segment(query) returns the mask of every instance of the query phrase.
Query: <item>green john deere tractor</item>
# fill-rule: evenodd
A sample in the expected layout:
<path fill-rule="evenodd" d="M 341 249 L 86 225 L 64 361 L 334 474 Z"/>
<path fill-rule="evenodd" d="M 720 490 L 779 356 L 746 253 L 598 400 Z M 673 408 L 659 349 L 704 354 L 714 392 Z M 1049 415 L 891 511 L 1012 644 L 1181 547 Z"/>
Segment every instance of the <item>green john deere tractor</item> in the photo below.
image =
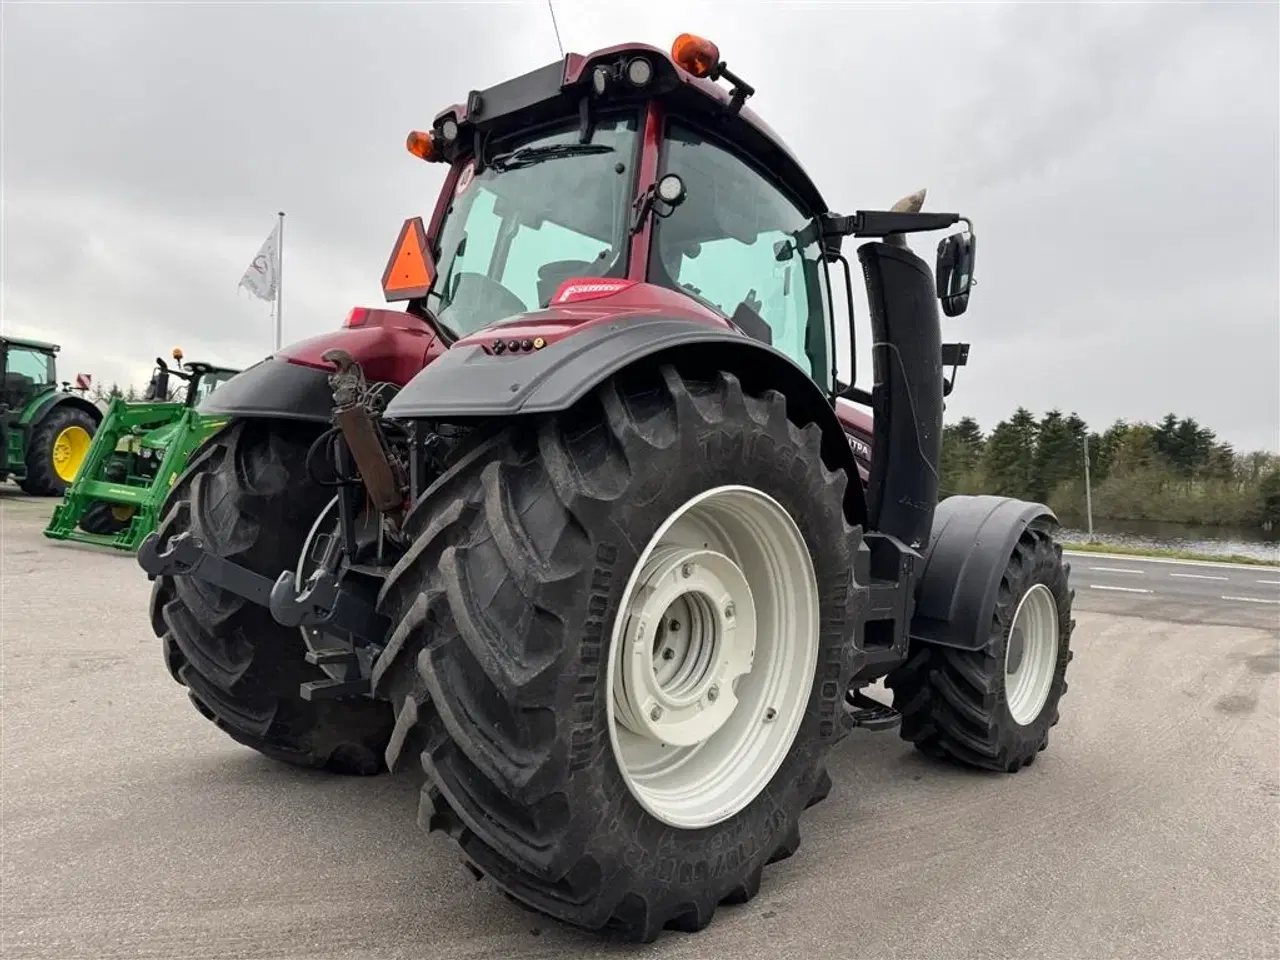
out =
<path fill-rule="evenodd" d="M 159 508 L 191 452 L 224 424 L 226 418 L 201 416 L 194 408 L 220 385 L 240 371 L 203 362 L 182 363 L 182 350 L 173 350 L 174 368 L 159 357 L 144 397 L 135 403 L 114 397 L 85 457 L 80 474 L 67 490 L 44 532 L 50 539 L 71 540 L 133 551 L 157 525 Z M 170 376 L 186 382 L 175 390 L 170 390 Z"/>
<path fill-rule="evenodd" d="M 39 496 L 62 496 L 79 471 L 102 419 L 102 412 L 89 400 L 72 392 L 66 384 L 59 388 L 56 367 L 57 344 L 0 335 L 0 448 L 3 458 L 0 462 L 0 481 L 13 478 L 27 494 Z"/>

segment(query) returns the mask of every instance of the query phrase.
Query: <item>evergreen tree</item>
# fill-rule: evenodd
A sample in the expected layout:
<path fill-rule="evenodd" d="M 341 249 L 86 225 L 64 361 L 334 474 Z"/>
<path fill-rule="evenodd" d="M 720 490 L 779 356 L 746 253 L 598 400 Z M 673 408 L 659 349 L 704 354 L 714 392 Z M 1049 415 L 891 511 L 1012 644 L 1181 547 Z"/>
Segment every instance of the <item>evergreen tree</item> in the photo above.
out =
<path fill-rule="evenodd" d="M 1167 460 L 1170 465 L 1176 466 L 1181 460 L 1178 432 L 1180 422 L 1178 417 L 1172 413 L 1168 413 L 1153 430 L 1152 441 L 1157 452 Z"/>
<path fill-rule="evenodd" d="M 983 450 L 983 437 L 980 427 L 972 417 L 964 417 L 958 423 L 944 426 L 942 436 L 940 466 L 940 498 L 962 493 L 974 493 L 982 489 L 983 483 L 979 473 Z"/>
<path fill-rule="evenodd" d="M 1280 524 L 1280 466 L 1276 466 L 1262 478 L 1259 484 L 1259 496 L 1261 503 L 1261 522 L 1268 530 Z"/>
<path fill-rule="evenodd" d="M 1059 484 L 1082 475 L 1081 451 L 1072 427 L 1058 410 L 1052 410 L 1043 417 L 1038 427 L 1032 494 L 1038 501 L 1046 501 Z"/>
<path fill-rule="evenodd" d="M 1027 499 L 1033 496 L 1035 477 L 1036 438 L 1037 425 L 1032 413 L 1020 406 L 1011 418 L 998 424 L 986 442 L 984 454 L 984 474 L 990 493 Z"/>
<path fill-rule="evenodd" d="M 1113 450 L 1110 474 L 1114 477 L 1122 478 L 1153 470 L 1160 455 L 1155 444 L 1155 431 L 1147 424 L 1137 424 L 1127 428 L 1117 442 Z"/>

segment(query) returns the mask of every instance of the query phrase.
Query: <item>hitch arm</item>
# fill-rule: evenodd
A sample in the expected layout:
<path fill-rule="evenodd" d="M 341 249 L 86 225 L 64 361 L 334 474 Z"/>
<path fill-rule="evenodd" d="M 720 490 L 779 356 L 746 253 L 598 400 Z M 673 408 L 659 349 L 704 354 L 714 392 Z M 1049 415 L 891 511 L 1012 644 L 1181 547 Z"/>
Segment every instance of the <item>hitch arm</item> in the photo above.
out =
<path fill-rule="evenodd" d="M 391 628 L 391 620 L 343 588 L 336 577 L 326 572 L 316 573 L 304 588 L 298 589 L 294 573 L 285 570 L 274 583 L 270 594 L 269 605 L 273 618 L 282 625 L 331 628 L 380 647 L 384 645 Z"/>
<path fill-rule="evenodd" d="M 315 627 L 336 630 L 373 645 L 383 646 L 390 629 L 390 621 L 371 606 L 342 587 L 332 574 L 320 573 L 299 593 L 293 571 L 283 571 L 275 581 L 208 552 L 200 540 L 185 532 L 174 537 L 164 551 L 159 550 L 159 531 L 154 531 L 142 542 L 137 555 L 138 562 L 152 580 L 158 576 L 195 577 L 268 609 L 277 622 L 287 627 Z"/>
<path fill-rule="evenodd" d="M 143 541 L 138 550 L 137 561 L 152 581 L 158 576 L 195 577 L 264 607 L 269 607 L 275 581 L 210 553 L 199 539 L 186 532 L 175 536 L 164 551 L 159 550 L 160 536 L 158 531 L 153 531 Z"/>

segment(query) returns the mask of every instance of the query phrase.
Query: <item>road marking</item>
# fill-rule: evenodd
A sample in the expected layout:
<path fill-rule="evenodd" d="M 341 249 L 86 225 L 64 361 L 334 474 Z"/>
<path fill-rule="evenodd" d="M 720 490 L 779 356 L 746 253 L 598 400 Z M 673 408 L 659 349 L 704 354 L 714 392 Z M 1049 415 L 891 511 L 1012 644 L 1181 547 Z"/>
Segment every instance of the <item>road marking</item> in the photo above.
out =
<path fill-rule="evenodd" d="M 1092 551 L 1076 551 L 1070 549 L 1070 544 L 1063 544 L 1063 552 L 1065 556 L 1088 558 L 1096 561 L 1101 556 L 1111 555 L 1117 560 L 1129 560 L 1143 563 L 1215 568 L 1240 571 L 1275 572 L 1275 564 L 1259 563 L 1238 563 L 1219 561 L 1181 559 L 1123 554 L 1124 553 L 1108 554 Z"/>
<path fill-rule="evenodd" d="M 1154 593 L 1151 589 L 1115 586 L 1096 584 L 1090 584 L 1089 587 L 1093 589 L 1097 589 L 1126 592 L 1147 594 Z"/>
<path fill-rule="evenodd" d="M 1093 571 L 1115 573 L 1139 575 L 1144 575 L 1145 571 L 1138 569 L 1117 568 L 1107 567 L 1090 567 L 1089 569 Z"/>
<path fill-rule="evenodd" d="M 1280 580 L 1269 580 L 1261 579 L 1256 582 L 1260 584 L 1275 585 L 1280 585 Z"/>
<path fill-rule="evenodd" d="M 1250 597 L 1232 596 L 1222 596 L 1221 599 L 1228 601 L 1247 602 L 1267 604 L 1280 604 L 1280 599 L 1274 599 Z"/>
<path fill-rule="evenodd" d="M 1171 573 L 1170 577 L 1193 579 L 1220 581 L 1225 581 L 1229 579 L 1224 576 L 1189 574 Z"/>

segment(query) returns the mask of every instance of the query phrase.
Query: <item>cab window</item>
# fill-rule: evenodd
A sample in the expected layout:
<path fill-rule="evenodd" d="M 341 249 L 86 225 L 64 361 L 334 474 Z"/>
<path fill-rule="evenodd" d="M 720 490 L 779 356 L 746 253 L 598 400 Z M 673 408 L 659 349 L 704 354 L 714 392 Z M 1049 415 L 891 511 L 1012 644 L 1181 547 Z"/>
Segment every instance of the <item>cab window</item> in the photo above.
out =
<path fill-rule="evenodd" d="M 719 142 L 686 125 L 673 121 L 668 128 L 661 173 L 677 173 L 684 181 L 687 196 L 668 218 L 655 218 L 650 263 L 650 282 L 684 292 L 739 324 L 745 334 L 767 341 L 803 368 L 822 386 L 831 389 L 831 352 L 826 273 L 815 231 L 805 229 L 812 218 L 769 178 Z"/>
<path fill-rule="evenodd" d="M 10 346 L 7 351 L 6 373 L 17 374 L 30 378 L 35 386 L 55 383 L 54 359 L 51 355 L 27 348 L 15 346 Z"/>

